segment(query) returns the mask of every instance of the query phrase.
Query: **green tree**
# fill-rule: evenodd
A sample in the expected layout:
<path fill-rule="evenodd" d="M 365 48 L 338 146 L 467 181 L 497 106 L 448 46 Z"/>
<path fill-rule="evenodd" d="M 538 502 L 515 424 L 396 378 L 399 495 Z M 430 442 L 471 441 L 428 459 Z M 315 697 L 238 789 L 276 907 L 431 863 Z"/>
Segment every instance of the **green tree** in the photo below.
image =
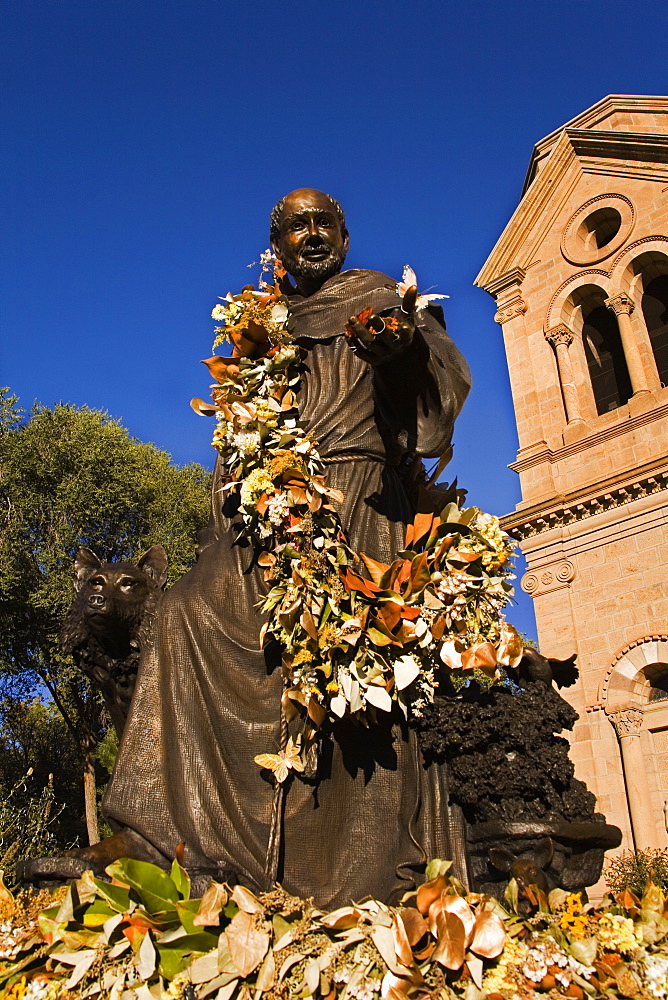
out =
<path fill-rule="evenodd" d="M 8 715 L 7 704 L 33 706 L 35 698 L 51 700 L 60 713 L 82 769 L 92 767 L 96 745 L 104 739 L 107 725 L 99 695 L 59 647 L 59 631 L 72 599 L 73 561 L 79 546 L 89 546 L 103 561 L 134 560 L 154 543 L 163 544 L 169 556 L 169 584 L 175 582 L 194 562 L 196 536 L 208 518 L 210 475 L 201 465 L 174 466 L 166 452 L 132 438 L 119 422 L 99 411 L 62 404 L 51 408 L 36 405 L 27 419 L 8 390 L 0 390 L 0 696 L 5 699 L 5 723 L 16 728 L 17 717 Z M 98 763 L 98 775 L 106 775 L 106 769 Z M 56 772 L 57 761 L 44 766 Z M 0 782 L 7 787 L 0 768 Z"/>

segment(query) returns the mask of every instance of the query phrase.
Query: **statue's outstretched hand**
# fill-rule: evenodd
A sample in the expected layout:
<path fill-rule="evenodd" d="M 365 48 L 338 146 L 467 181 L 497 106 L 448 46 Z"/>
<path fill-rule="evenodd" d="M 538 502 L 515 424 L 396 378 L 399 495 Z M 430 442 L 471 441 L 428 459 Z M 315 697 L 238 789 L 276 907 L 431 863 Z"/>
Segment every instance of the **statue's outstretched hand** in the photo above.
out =
<path fill-rule="evenodd" d="M 346 325 L 346 335 L 349 345 L 355 354 L 371 365 L 375 366 L 383 363 L 402 353 L 410 346 L 416 329 L 415 318 L 415 308 L 417 296 L 417 285 L 412 285 L 406 290 L 400 307 L 377 314 L 370 309 L 364 310 L 357 316 L 351 317 Z"/>

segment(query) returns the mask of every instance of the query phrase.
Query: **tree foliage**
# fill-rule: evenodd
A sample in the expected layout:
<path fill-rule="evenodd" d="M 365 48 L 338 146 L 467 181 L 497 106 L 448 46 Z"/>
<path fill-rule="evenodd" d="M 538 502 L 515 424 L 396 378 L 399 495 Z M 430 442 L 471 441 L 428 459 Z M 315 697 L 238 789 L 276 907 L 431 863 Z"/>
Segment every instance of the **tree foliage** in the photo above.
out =
<path fill-rule="evenodd" d="M 0 695 L 15 704 L 29 705 L 36 696 L 44 700 L 46 690 L 60 712 L 79 755 L 90 751 L 82 735 L 88 729 L 97 741 L 104 738 L 105 722 L 98 695 L 59 647 L 59 630 L 72 599 L 73 561 L 79 546 L 89 546 L 103 561 L 133 560 L 153 544 L 163 544 L 169 556 L 169 584 L 173 583 L 193 564 L 197 532 L 203 528 L 208 517 L 210 474 L 200 465 L 175 466 L 166 452 L 132 438 L 119 422 L 100 411 L 68 405 L 35 406 L 27 419 L 8 389 L 0 391 Z M 6 787 L 11 777 L 0 770 L 0 783 Z M 12 722 L 5 710 L 6 723 Z"/>

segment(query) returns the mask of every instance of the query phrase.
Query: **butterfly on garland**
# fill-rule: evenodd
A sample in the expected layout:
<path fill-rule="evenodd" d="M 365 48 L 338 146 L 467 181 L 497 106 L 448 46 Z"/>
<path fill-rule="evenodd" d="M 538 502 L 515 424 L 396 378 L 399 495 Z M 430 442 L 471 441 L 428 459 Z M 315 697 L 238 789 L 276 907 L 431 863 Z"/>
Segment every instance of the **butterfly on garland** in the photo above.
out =
<path fill-rule="evenodd" d="M 301 758 L 301 741 L 299 737 L 295 740 L 290 737 L 284 750 L 280 750 L 278 754 L 259 754 L 254 757 L 255 762 L 261 767 L 272 771 L 277 784 L 282 784 L 288 777 L 290 770 L 301 772 L 305 770 L 305 765 Z"/>

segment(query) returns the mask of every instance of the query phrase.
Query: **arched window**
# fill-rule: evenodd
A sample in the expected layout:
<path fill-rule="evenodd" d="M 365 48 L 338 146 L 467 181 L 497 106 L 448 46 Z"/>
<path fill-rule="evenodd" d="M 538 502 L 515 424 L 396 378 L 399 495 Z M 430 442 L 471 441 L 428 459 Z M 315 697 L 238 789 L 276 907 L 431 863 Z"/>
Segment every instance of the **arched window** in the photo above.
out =
<path fill-rule="evenodd" d="M 660 380 L 664 386 L 668 385 L 668 273 L 663 273 L 649 280 L 645 286 L 642 298 L 642 310 L 655 358 Z"/>
<path fill-rule="evenodd" d="M 582 306 L 583 323 L 582 332 L 586 359 L 598 414 L 603 414 L 626 403 L 633 393 L 618 326 L 617 318 L 614 313 L 594 297 Z"/>
<path fill-rule="evenodd" d="M 646 666 L 643 671 L 648 682 L 649 682 L 648 703 L 653 703 L 668 700 L 668 663 L 662 662 L 654 662 Z"/>

